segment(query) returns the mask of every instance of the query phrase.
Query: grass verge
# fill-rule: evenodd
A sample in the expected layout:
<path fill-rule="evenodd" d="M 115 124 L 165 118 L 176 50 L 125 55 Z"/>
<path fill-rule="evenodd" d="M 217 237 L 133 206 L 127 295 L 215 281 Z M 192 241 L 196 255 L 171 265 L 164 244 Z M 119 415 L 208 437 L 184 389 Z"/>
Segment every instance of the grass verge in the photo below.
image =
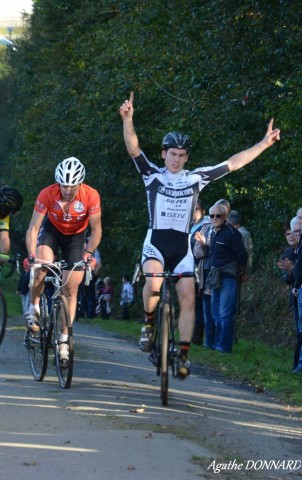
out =
<path fill-rule="evenodd" d="M 256 391 L 260 393 L 265 392 L 275 395 L 283 402 L 291 405 L 302 406 L 302 373 L 296 374 L 292 373 L 293 352 L 291 349 L 283 347 L 272 347 L 264 344 L 258 341 L 252 341 L 240 339 L 234 347 L 232 354 L 224 354 L 213 350 L 207 349 L 199 345 L 192 345 L 190 355 L 192 363 L 199 363 L 213 368 L 219 373 L 231 379 L 245 384 L 254 387 Z M 105 320 L 98 318 L 88 321 L 101 327 L 102 329 L 110 331 L 119 335 L 138 339 L 142 325 L 133 321 L 128 322 L 113 319 Z"/>

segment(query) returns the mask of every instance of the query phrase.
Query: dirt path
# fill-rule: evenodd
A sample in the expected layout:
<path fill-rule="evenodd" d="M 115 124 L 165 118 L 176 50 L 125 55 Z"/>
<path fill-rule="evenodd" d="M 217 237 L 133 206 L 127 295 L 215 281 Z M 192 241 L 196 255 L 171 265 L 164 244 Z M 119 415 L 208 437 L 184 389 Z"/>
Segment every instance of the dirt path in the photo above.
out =
<path fill-rule="evenodd" d="M 51 361 L 46 379 L 41 383 L 34 382 L 30 373 L 26 350 L 22 345 L 24 332 L 22 320 L 16 318 L 9 326 L 6 338 L 0 348 L 0 394 L 1 416 L 0 442 L 1 478 L 57 480 L 131 479 L 188 480 L 217 477 L 222 478 L 284 478 L 290 474 L 292 478 L 302 475 L 301 431 L 301 410 L 281 405 L 264 395 L 226 381 L 209 370 L 195 367 L 194 372 L 185 382 L 172 380 L 169 407 L 161 407 L 159 395 L 159 382 L 152 365 L 135 344 L 121 338 L 114 337 L 89 324 L 76 324 L 76 357 L 73 383 L 70 390 L 61 390 Z M 278 461 L 274 468 L 264 468 L 263 461 Z M 215 475 L 214 468 L 223 463 L 223 470 Z"/>

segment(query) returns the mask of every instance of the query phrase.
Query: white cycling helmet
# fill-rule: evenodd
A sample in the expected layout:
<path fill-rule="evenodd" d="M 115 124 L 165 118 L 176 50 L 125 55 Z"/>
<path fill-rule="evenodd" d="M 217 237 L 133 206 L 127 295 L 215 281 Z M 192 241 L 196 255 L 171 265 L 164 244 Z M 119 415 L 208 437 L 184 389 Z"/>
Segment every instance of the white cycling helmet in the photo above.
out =
<path fill-rule="evenodd" d="M 85 168 L 81 162 L 75 157 L 71 157 L 64 160 L 56 166 L 55 175 L 55 179 L 58 184 L 65 186 L 75 186 L 83 182 L 85 175 Z"/>

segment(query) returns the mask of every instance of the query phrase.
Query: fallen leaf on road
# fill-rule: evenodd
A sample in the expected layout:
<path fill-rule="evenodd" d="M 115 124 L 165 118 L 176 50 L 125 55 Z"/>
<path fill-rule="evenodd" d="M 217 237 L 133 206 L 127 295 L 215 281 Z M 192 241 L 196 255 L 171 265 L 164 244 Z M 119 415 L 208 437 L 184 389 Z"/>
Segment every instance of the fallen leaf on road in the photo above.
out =
<path fill-rule="evenodd" d="M 143 408 L 136 408 L 138 409 L 134 409 L 130 410 L 130 412 L 135 413 L 142 413 L 146 410 Z"/>

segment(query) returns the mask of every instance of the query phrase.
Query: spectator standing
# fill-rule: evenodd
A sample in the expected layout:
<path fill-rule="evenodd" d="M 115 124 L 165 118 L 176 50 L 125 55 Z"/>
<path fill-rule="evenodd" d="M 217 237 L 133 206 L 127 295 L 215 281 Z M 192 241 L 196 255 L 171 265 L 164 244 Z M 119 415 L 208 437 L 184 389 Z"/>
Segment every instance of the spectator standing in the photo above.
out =
<path fill-rule="evenodd" d="M 211 289 L 205 287 L 208 275 L 210 271 L 210 258 L 209 256 L 211 239 L 214 232 L 211 223 L 207 223 L 202 228 L 200 232 L 196 232 L 195 237 L 196 241 L 194 245 L 194 257 L 199 258 L 198 271 L 199 283 L 202 290 L 202 299 L 204 322 L 204 346 L 208 348 L 214 348 L 215 344 L 215 323 L 212 315 L 211 306 Z"/>
<path fill-rule="evenodd" d="M 96 305 L 96 286 L 98 275 L 102 267 L 101 255 L 98 249 L 93 251 L 92 255 L 95 260 L 96 264 L 95 269 L 91 271 L 92 277 L 89 285 L 85 285 L 85 279 L 83 279 L 78 292 L 78 316 L 83 318 L 87 315 L 87 319 L 92 319 L 95 317 Z M 85 244 L 85 249 L 87 248 L 87 244 L 90 238 L 88 237 Z"/>
<path fill-rule="evenodd" d="M 248 256 L 246 270 L 246 280 L 252 272 L 253 252 L 253 243 L 251 235 L 249 231 L 245 227 L 241 225 L 242 219 L 241 214 L 235 210 L 230 210 L 228 217 L 228 222 L 234 226 L 240 233 L 242 237 L 245 248 Z M 240 315 L 241 297 L 241 289 L 242 283 L 240 278 L 238 278 L 237 308 L 236 311 L 236 319 Z M 237 338 L 237 326 L 235 320 L 234 329 L 234 343 L 237 343 L 238 339 Z"/>
<path fill-rule="evenodd" d="M 195 257 L 194 252 L 194 245 L 196 241 L 196 237 L 195 236 L 197 232 L 200 232 L 204 224 L 210 224 L 210 218 L 205 216 L 205 208 L 202 202 L 198 200 L 195 208 L 193 214 L 193 222 L 191 226 L 190 233 L 190 243 L 194 258 L 195 269 L 197 269 L 198 275 L 198 280 L 195 284 L 195 321 L 192 339 L 192 343 L 197 344 L 203 344 L 204 328 L 204 323 L 203 304 L 202 299 L 203 293 L 203 289 L 199 275 L 199 271 L 202 270 L 202 264 L 203 260 L 199 257 Z M 199 262 L 201 264 L 199 267 Z"/>
<path fill-rule="evenodd" d="M 228 217 L 228 222 L 229 222 L 241 233 L 244 245 L 246 249 L 248 256 L 248 258 L 246 270 L 247 275 L 251 274 L 252 270 L 253 256 L 253 244 L 252 237 L 250 233 L 245 227 L 241 225 L 242 221 L 242 217 L 240 213 L 239 212 L 235 210 L 231 210 Z"/>
<path fill-rule="evenodd" d="M 210 210 L 210 217 L 212 226 L 215 233 L 211 239 L 210 254 L 211 270 L 207 279 L 207 284 L 212 290 L 212 296 L 211 307 L 216 329 L 215 334 L 215 349 L 220 352 L 231 353 L 233 341 L 234 321 L 236 311 L 237 293 L 238 288 L 237 278 L 238 274 L 244 279 L 247 257 L 247 253 L 240 233 L 231 224 L 227 222 L 227 214 L 224 206 L 220 204 L 214 204 Z"/>
<path fill-rule="evenodd" d="M 130 283 L 130 279 L 128 275 L 124 275 L 122 278 L 122 284 L 121 299 L 120 306 L 122 306 L 122 319 L 125 320 L 130 320 L 130 314 L 129 309 L 133 303 L 134 296 L 133 287 Z"/>
<path fill-rule="evenodd" d="M 295 353 L 294 358 L 294 367 L 293 372 L 296 373 L 302 371 L 302 253 L 301 230 L 301 226 L 302 222 L 301 219 L 302 209 L 300 208 L 297 212 L 297 216 L 291 221 L 292 231 L 295 231 L 299 238 L 298 245 L 295 250 L 294 280 L 292 292 L 297 301 L 298 314 L 297 319 L 297 341 Z M 282 266 L 286 268 L 290 269 L 290 259 L 284 259 Z"/>
<path fill-rule="evenodd" d="M 300 224 L 298 218 L 294 217 L 289 225 L 286 224 L 284 228 L 285 237 L 289 246 L 285 248 L 277 264 L 277 265 L 281 270 L 282 277 L 285 283 L 290 287 L 289 296 L 289 303 L 290 309 L 292 309 L 294 313 L 295 328 L 297 336 L 297 345 L 299 342 L 299 314 L 298 309 L 297 296 L 293 294 L 293 289 L 295 281 L 294 276 L 294 271 L 296 256 L 301 230 Z M 298 372 L 302 367 L 302 355 L 300 355 L 300 348 L 297 347 L 294 357 L 293 371 Z"/>

